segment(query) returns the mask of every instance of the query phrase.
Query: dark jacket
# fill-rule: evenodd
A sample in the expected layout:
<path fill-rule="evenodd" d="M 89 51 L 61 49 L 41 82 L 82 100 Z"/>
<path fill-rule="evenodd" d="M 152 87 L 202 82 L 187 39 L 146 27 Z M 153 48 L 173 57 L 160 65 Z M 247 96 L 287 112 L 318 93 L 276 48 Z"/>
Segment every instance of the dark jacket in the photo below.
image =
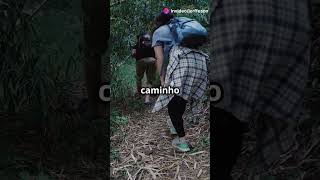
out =
<path fill-rule="evenodd" d="M 136 60 L 139 60 L 143 58 L 150 57 L 155 57 L 154 49 L 151 47 L 140 47 L 139 48 L 138 43 L 132 48 L 136 50 L 136 53 L 132 56 L 136 58 Z"/>

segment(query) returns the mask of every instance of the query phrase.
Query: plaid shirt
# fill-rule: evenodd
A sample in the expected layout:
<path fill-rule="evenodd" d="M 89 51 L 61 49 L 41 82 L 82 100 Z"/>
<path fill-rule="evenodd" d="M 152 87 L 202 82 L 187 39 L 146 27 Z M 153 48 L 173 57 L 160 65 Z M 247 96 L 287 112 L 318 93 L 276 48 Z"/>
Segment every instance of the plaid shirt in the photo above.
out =
<path fill-rule="evenodd" d="M 240 1 L 230 0 L 223 0 L 212 3 L 210 25 L 211 23 L 211 35 L 210 39 L 212 44 L 211 55 L 215 61 L 210 64 L 210 71 L 209 76 L 210 82 L 216 82 L 222 85 L 224 97 L 216 106 L 224 109 L 230 112 L 242 121 L 253 123 L 256 128 L 260 154 L 265 163 L 269 165 L 273 163 L 279 159 L 279 154 L 283 153 L 289 148 L 293 141 L 294 134 L 289 135 L 295 125 L 298 121 L 303 111 L 302 104 L 303 100 L 303 96 L 308 75 L 309 59 L 310 33 L 311 29 L 309 16 L 308 1 L 294 0 L 283 0 L 279 1 L 263 0 L 244 0 Z"/>
<path fill-rule="evenodd" d="M 178 95 L 185 99 L 185 100 L 193 102 L 193 107 L 202 99 L 208 86 L 208 81 L 207 64 L 209 61 L 208 55 L 207 55 L 200 51 L 180 46 L 173 46 L 170 52 L 169 61 L 166 74 L 164 87 L 172 86 L 171 87 L 179 88 L 180 91 Z M 152 112 L 155 112 L 160 110 L 167 105 L 174 95 L 162 94 L 158 97 Z"/>

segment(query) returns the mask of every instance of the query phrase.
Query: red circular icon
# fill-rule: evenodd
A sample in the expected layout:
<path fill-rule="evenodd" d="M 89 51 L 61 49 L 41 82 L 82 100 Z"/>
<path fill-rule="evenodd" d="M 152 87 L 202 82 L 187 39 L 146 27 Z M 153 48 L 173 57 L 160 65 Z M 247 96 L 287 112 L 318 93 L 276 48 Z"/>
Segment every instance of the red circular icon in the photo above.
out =
<path fill-rule="evenodd" d="M 169 14 L 171 10 L 167 7 L 164 7 L 162 11 L 164 14 Z"/>

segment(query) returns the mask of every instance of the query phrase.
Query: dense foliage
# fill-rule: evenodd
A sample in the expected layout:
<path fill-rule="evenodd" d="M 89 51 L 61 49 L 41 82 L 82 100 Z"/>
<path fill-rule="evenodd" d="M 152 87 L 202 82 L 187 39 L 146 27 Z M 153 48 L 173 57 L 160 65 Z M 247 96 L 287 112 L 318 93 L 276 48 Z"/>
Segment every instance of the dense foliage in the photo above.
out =
<path fill-rule="evenodd" d="M 74 127 L 74 121 L 76 113 L 69 112 L 63 103 L 72 92 L 72 81 L 81 80 L 83 72 L 82 34 L 83 28 L 81 21 L 82 17 L 80 1 L 74 0 L 70 1 L 64 0 L 53 1 L 39 0 L 32 1 L 20 0 L 13 1 L 9 0 L 0 0 L 0 7 L 0 114 L 2 126 L 1 139 L 6 139 L 0 147 L 8 147 L 8 151 L 3 153 L 0 162 L 2 169 L 0 173 L 0 180 L 4 177 L 11 179 L 27 179 L 40 172 L 46 172 L 48 155 L 54 152 L 58 152 L 59 156 L 55 156 L 63 159 L 67 157 L 75 158 L 69 155 L 74 153 L 74 149 L 66 148 L 71 146 L 77 132 Z M 38 178 L 46 180 L 45 174 L 41 173 Z M 63 145 L 66 149 L 60 149 Z M 51 162 L 49 166 L 55 166 Z M 43 164 L 38 167 L 38 163 Z"/>

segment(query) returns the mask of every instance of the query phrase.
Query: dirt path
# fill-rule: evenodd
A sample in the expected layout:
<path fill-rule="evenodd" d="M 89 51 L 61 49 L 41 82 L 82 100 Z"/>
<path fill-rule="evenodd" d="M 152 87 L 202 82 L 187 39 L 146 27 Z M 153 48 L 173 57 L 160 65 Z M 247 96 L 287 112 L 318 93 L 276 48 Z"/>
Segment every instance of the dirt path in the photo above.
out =
<path fill-rule="evenodd" d="M 159 179 L 163 180 L 168 179 L 209 179 L 209 123 L 204 114 L 204 117 L 200 119 L 198 124 L 185 123 L 186 129 L 187 139 L 191 145 L 192 149 L 190 153 L 179 153 L 174 150 L 171 144 L 172 138 L 167 127 L 166 120 L 168 117 L 166 110 L 156 113 L 151 113 L 149 108 L 141 112 L 137 112 L 128 116 L 129 123 L 124 127 L 122 127 L 120 132 L 111 137 L 111 145 L 119 151 L 119 159 L 111 161 L 111 175 L 113 179 Z"/>

